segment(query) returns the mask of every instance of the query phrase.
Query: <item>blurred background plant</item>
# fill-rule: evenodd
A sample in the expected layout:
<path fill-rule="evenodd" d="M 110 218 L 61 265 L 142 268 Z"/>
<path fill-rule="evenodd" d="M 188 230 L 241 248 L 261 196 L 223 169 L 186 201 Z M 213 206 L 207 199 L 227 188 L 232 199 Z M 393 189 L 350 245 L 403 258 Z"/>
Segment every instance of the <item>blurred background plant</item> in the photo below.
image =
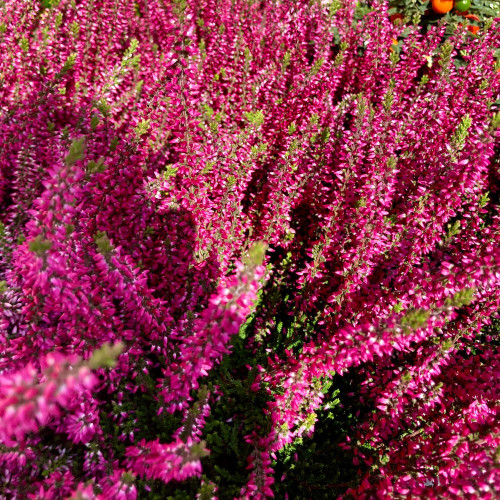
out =
<path fill-rule="evenodd" d="M 459 26 L 463 26 L 473 35 L 477 35 L 489 19 L 500 15 L 500 0 L 390 0 L 389 5 L 390 6 L 389 13 L 391 21 L 396 24 L 417 24 L 423 27 L 425 31 L 441 22 L 445 21 L 448 25 L 446 34 L 449 35 Z"/>

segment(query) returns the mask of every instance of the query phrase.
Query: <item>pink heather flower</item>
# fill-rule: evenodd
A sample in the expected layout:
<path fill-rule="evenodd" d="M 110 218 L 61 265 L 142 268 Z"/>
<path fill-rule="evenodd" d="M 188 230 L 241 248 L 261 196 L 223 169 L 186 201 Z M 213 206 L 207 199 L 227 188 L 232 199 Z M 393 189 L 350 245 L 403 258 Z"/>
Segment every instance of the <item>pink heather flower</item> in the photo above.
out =
<path fill-rule="evenodd" d="M 106 500 L 118 499 L 119 500 L 137 500 L 137 491 L 133 481 L 134 477 L 130 474 L 121 470 L 114 470 L 112 475 L 109 476 L 100 481 L 100 485 L 102 489 L 102 493 L 98 497 L 99 499 Z"/>
<path fill-rule="evenodd" d="M 66 417 L 58 428 L 58 431 L 66 432 L 71 440 L 75 443 L 88 443 L 93 439 L 98 429 L 99 421 L 98 412 L 96 407 L 88 402 L 83 402 L 79 404 L 79 409 L 71 408 L 72 413 Z"/>
<path fill-rule="evenodd" d="M 0 441 L 6 444 L 13 443 L 12 439 L 22 440 L 26 433 L 35 431 L 41 426 L 48 424 L 51 420 L 59 417 L 72 399 L 83 394 L 87 394 L 97 383 L 96 377 L 92 374 L 87 366 L 78 363 L 78 357 L 65 357 L 55 352 L 42 358 L 39 363 L 41 369 L 40 373 L 32 364 L 28 364 L 24 369 L 9 373 L 0 375 Z"/>
<path fill-rule="evenodd" d="M 132 473 L 138 475 L 143 476 L 149 479 L 157 479 L 167 483 L 173 480 L 181 481 L 189 477 L 201 475 L 201 464 L 199 458 L 208 452 L 204 449 L 202 443 L 194 443 L 189 437 L 185 442 L 180 439 L 170 444 L 160 444 L 158 440 L 150 442 L 143 440 L 136 446 L 128 447 L 126 451 L 126 459 L 125 464 Z"/>
<path fill-rule="evenodd" d="M 43 480 L 37 492 L 33 494 L 29 494 L 28 497 L 31 500 L 41 499 L 54 500 L 67 497 L 71 494 L 72 489 L 74 485 L 74 477 L 68 470 L 63 473 L 59 471 L 55 471 L 49 475 L 47 479 Z"/>
<path fill-rule="evenodd" d="M 79 483 L 77 487 L 68 498 L 68 500 L 96 500 L 100 497 L 94 493 L 94 489 L 92 484 Z"/>
<path fill-rule="evenodd" d="M 248 464 L 247 469 L 251 471 L 246 486 L 242 487 L 241 494 L 242 498 L 257 498 L 262 499 L 269 498 L 273 498 L 274 494 L 271 487 L 274 482 L 274 471 L 271 465 L 271 459 L 269 451 L 270 445 L 275 438 L 273 433 L 266 437 L 258 437 L 254 430 L 252 434 L 245 437 L 245 441 L 254 445 L 254 450 L 247 460 Z"/>

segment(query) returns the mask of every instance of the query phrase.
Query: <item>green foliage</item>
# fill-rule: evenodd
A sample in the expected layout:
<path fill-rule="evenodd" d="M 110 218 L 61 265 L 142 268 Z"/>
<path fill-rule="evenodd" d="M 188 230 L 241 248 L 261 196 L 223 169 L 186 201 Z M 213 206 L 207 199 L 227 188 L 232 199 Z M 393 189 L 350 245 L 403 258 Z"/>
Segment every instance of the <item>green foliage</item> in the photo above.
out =
<path fill-rule="evenodd" d="M 358 21 L 362 19 L 372 10 L 370 5 L 368 5 L 368 2 L 364 1 L 358 1 L 356 5 L 354 15 L 354 19 Z"/>
<path fill-rule="evenodd" d="M 476 289 L 474 288 L 466 288 L 454 294 L 453 297 L 446 299 L 445 305 L 457 308 L 461 307 L 465 305 L 469 305 L 472 303 L 473 299 Z"/>
<path fill-rule="evenodd" d="M 123 350 L 125 346 L 123 342 L 119 342 L 114 344 L 105 343 L 98 349 L 93 352 L 91 357 L 88 362 L 91 369 L 95 369 L 103 367 L 112 368 L 116 365 L 118 356 L 120 355 Z"/>
<path fill-rule="evenodd" d="M 230 189 L 236 184 L 236 179 L 234 175 L 229 175 L 227 178 L 227 188 Z"/>
<path fill-rule="evenodd" d="M 336 56 L 334 61 L 334 65 L 335 67 L 339 67 L 342 63 L 344 59 L 344 54 L 349 45 L 348 44 L 347 42 L 341 42 L 339 47 L 340 47 L 339 53 Z"/>
<path fill-rule="evenodd" d="M 215 484 L 214 484 L 210 482 L 206 483 L 205 481 L 205 483 L 201 485 L 199 492 L 199 500 L 211 500 L 214 498 L 215 488 Z"/>
<path fill-rule="evenodd" d="M 440 53 L 440 58 L 438 62 L 441 67 L 445 68 L 449 65 L 453 51 L 453 45 L 448 41 L 447 41 L 441 46 Z"/>
<path fill-rule="evenodd" d="M 385 112 L 389 112 L 392 106 L 394 98 L 394 95 L 392 89 L 389 89 L 385 95 L 384 98 L 383 105 Z"/>
<path fill-rule="evenodd" d="M 329 17 L 332 18 L 338 11 L 341 8 L 342 4 L 340 0 L 331 0 L 328 6 L 329 10 Z"/>
<path fill-rule="evenodd" d="M 99 117 L 95 114 L 93 114 L 91 118 L 91 127 L 93 131 L 95 131 L 100 121 Z"/>
<path fill-rule="evenodd" d="M 20 39 L 19 44 L 19 45 L 23 52 L 27 52 L 29 49 L 29 42 L 27 38 L 25 37 L 24 37 Z"/>
<path fill-rule="evenodd" d="M 56 16 L 55 23 L 54 22 L 55 28 L 56 29 L 58 29 L 62 24 L 63 19 L 63 15 L 62 12 L 58 12 Z"/>
<path fill-rule="evenodd" d="M 140 55 L 135 55 L 139 44 L 138 40 L 134 38 L 131 41 L 129 48 L 125 52 L 123 57 L 121 63 L 122 68 L 133 67 L 137 66 L 140 60 Z"/>
<path fill-rule="evenodd" d="M 174 167 L 171 165 L 166 165 L 162 173 L 162 177 L 166 180 L 170 178 L 175 176 L 178 170 L 178 167 Z"/>
<path fill-rule="evenodd" d="M 460 233 L 461 223 L 458 219 L 452 224 L 447 224 L 447 233 L 445 239 L 445 244 L 447 244 L 451 241 L 453 237 Z"/>
<path fill-rule="evenodd" d="M 70 30 L 74 38 L 78 38 L 77 37 L 79 34 L 80 30 L 80 26 L 78 22 L 77 21 L 73 21 L 70 27 Z"/>
<path fill-rule="evenodd" d="M 416 329 L 426 327 L 430 316 L 430 311 L 423 309 L 415 309 L 407 312 L 401 319 L 401 325 L 406 329 Z"/>
<path fill-rule="evenodd" d="M 365 198 L 361 198 L 355 202 L 355 206 L 358 208 L 362 207 L 366 207 L 367 202 Z"/>
<path fill-rule="evenodd" d="M 106 166 L 104 163 L 104 158 L 101 156 L 97 161 L 91 160 L 87 163 L 87 171 L 91 174 L 93 174 L 103 172 L 106 170 Z"/>
<path fill-rule="evenodd" d="M 221 365 L 209 375 L 209 387 L 218 386 L 224 395 L 225 405 L 213 404 L 211 413 L 204 430 L 204 436 L 211 454 L 202 460 L 203 470 L 207 477 L 219 487 L 217 494 L 221 500 L 231 500 L 239 495 L 241 485 L 246 483 L 248 476 L 246 459 L 252 451 L 252 446 L 243 440 L 254 428 L 260 428 L 263 436 L 270 432 L 270 423 L 264 412 L 269 397 L 262 391 L 253 392 L 250 388 L 258 372 L 256 366 L 258 361 L 265 362 L 262 355 L 253 356 L 245 346 L 252 329 L 252 318 L 244 326 L 239 335 L 232 339 L 232 354 L 223 358 Z"/>
<path fill-rule="evenodd" d="M 42 8 L 47 9 L 58 6 L 60 2 L 60 0 L 41 0 L 41 4 Z"/>
<path fill-rule="evenodd" d="M 331 132 L 330 133 L 330 128 L 327 126 L 322 129 L 320 134 L 319 139 L 321 143 L 327 143 L 330 138 Z"/>
<path fill-rule="evenodd" d="M 111 107 L 106 101 L 102 100 L 96 104 L 97 109 L 101 112 L 104 117 L 108 116 Z"/>
<path fill-rule="evenodd" d="M 207 161 L 207 162 L 204 168 L 202 169 L 201 174 L 204 175 L 205 175 L 212 171 L 213 167 L 216 163 L 216 161 Z"/>
<path fill-rule="evenodd" d="M 262 111 L 263 110 L 258 110 L 254 112 L 245 112 L 244 114 L 249 123 L 255 127 L 258 128 L 264 123 L 264 115 Z"/>
<path fill-rule="evenodd" d="M 289 51 L 287 51 L 284 55 L 282 66 L 282 70 L 284 71 L 290 64 L 291 60 L 291 52 Z"/>
<path fill-rule="evenodd" d="M 111 437 L 111 450 L 99 450 L 106 456 L 111 453 L 115 456 L 123 456 L 126 447 L 143 439 L 149 440 L 158 439 L 163 443 L 171 443 L 174 432 L 182 426 L 182 420 L 179 413 L 172 414 L 158 411 L 162 405 L 155 396 L 156 379 L 162 374 L 158 369 L 150 367 L 146 369 L 145 360 L 140 360 L 138 366 L 138 382 L 141 389 L 135 393 L 128 391 L 125 386 L 126 382 L 122 382 L 116 390 L 124 395 L 121 404 L 117 404 L 115 400 L 111 400 L 103 395 L 103 399 L 108 401 L 100 410 L 100 423 L 104 432 Z M 186 481 L 181 484 L 176 482 L 166 484 L 162 481 L 145 480 L 137 476 L 134 481 L 138 492 L 138 498 L 149 500 L 164 500 L 169 498 L 179 500 L 193 499 L 200 490 L 200 481 L 197 477 Z M 157 365 L 158 359 L 149 359 L 153 366 Z M 119 427 L 114 420 L 118 418 L 122 420 Z M 130 435 L 134 435 L 134 441 L 128 439 Z"/>
<path fill-rule="evenodd" d="M 39 256 L 44 256 L 48 250 L 52 249 L 53 242 L 48 239 L 45 239 L 42 235 L 38 235 L 36 238 L 29 242 L 28 247 L 31 252 L 35 253 Z"/>
<path fill-rule="evenodd" d="M 150 120 L 142 120 L 134 129 L 135 135 L 137 140 L 148 132 L 150 125 Z"/>
<path fill-rule="evenodd" d="M 56 78 L 60 78 L 64 76 L 70 71 L 72 70 L 76 61 L 76 58 L 77 54 L 75 53 L 71 53 L 68 57 L 63 65 L 63 66 L 59 72 L 57 73 Z"/>
<path fill-rule="evenodd" d="M 268 145 L 267 143 L 262 143 L 257 145 L 252 146 L 251 151 L 253 157 L 257 157 L 261 154 L 267 151 Z"/>
<path fill-rule="evenodd" d="M 452 142 L 454 145 L 457 151 L 461 150 L 463 147 L 468 134 L 468 129 L 472 126 L 472 121 L 469 115 L 467 114 L 462 117 L 462 118 L 452 138 Z"/>
<path fill-rule="evenodd" d="M 110 253 L 113 249 L 113 248 L 109 239 L 106 233 L 106 232 L 101 231 L 97 231 L 97 232 L 94 236 L 94 240 L 96 244 L 99 253 L 106 255 Z"/>
<path fill-rule="evenodd" d="M 252 266 L 257 266 L 262 265 L 265 255 L 267 249 L 267 245 L 264 242 L 260 241 L 254 243 L 249 250 L 248 255 L 248 264 Z"/>
<path fill-rule="evenodd" d="M 482 194 L 479 199 L 479 203 L 478 203 L 480 208 L 484 208 L 489 202 L 490 200 L 488 191 L 487 193 Z"/>
<path fill-rule="evenodd" d="M 396 313 L 400 313 L 403 309 L 404 306 L 400 303 L 400 302 L 396 304 L 393 308 L 394 312 Z"/>
<path fill-rule="evenodd" d="M 311 69 L 309 74 L 311 77 L 317 75 L 319 72 L 324 63 L 324 59 L 323 58 L 319 58 L 318 61 L 317 59 Z"/>
<path fill-rule="evenodd" d="M 78 161 L 84 159 L 85 144 L 85 140 L 82 136 L 82 138 L 74 139 L 71 145 L 68 154 L 65 158 L 66 165 L 70 166 L 74 165 Z"/>
<path fill-rule="evenodd" d="M 275 469 L 275 498 L 285 498 L 286 492 L 290 498 L 329 500 L 343 494 L 348 487 L 355 487 L 359 472 L 367 466 L 363 465 L 357 466 L 353 465 L 353 454 L 339 446 L 362 415 L 370 412 L 372 408 L 363 406 L 354 395 L 360 382 L 354 370 L 342 376 L 335 375 L 323 382 L 324 402 L 320 409 L 316 410 L 316 420 L 314 433 L 310 438 L 304 437 L 296 440 L 278 452 L 276 461 L 273 465 Z M 372 452 L 368 449 L 364 451 L 368 455 Z"/>
<path fill-rule="evenodd" d="M 315 320 L 307 321 L 305 317 L 291 317 L 282 312 L 282 305 L 288 300 L 290 291 L 283 277 L 289 275 L 291 262 L 286 254 L 271 267 L 272 278 L 259 294 L 255 312 L 242 327 L 237 338 L 232 339 L 232 355 L 224 358 L 220 368 L 210 374 L 210 384 L 219 386 L 227 403 L 224 407 L 215 404 L 205 427 L 205 435 L 211 455 L 203 460 L 203 470 L 219 488 L 217 493 L 221 499 L 231 499 L 239 495 L 239 489 L 248 476 L 246 458 L 252 450 L 242 438 L 258 424 L 266 435 L 270 425 L 262 411 L 268 398 L 264 391 L 253 392 L 248 390 L 257 372 L 255 367 L 259 364 L 266 365 L 267 351 L 262 345 L 253 352 L 244 347 L 255 332 L 254 317 L 267 317 L 267 311 L 273 311 L 269 321 L 272 332 L 266 339 L 266 347 L 278 354 L 289 348 L 300 350 L 305 338 L 314 334 Z M 354 391 L 350 385 L 356 383 L 353 378 L 333 376 L 317 382 L 318 388 L 325 396 L 323 405 L 317 412 L 306 417 L 305 425 L 316 429 L 312 438 L 300 438 L 281 451 L 273 465 L 276 471 L 275 493 L 277 498 L 284 498 L 286 491 L 293 498 L 331 498 L 332 491 L 339 494 L 344 491 L 347 483 L 354 486 L 358 468 L 352 464 L 352 455 L 339 447 L 351 425 L 357 421 L 356 413 L 360 407 L 359 402 L 345 395 Z M 295 452 L 299 453 L 299 462 L 293 459 Z"/>

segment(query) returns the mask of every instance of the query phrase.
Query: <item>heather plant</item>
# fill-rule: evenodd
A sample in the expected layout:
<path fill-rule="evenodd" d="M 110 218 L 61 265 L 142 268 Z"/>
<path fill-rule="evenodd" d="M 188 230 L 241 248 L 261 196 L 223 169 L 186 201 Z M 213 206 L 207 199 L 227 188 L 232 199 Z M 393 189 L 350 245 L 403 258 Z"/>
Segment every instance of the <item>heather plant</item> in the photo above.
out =
<path fill-rule="evenodd" d="M 336 1 L 177 0 L 173 1 L 9 0 L 0 3 L 0 474 L 0 498 L 306 498 L 493 497 L 499 489 L 499 356 L 497 315 L 500 303 L 500 187 L 498 19 L 487 18 L 479 34 L 444 21 L 422 25 L 389 20 L 395 3 Z"/>

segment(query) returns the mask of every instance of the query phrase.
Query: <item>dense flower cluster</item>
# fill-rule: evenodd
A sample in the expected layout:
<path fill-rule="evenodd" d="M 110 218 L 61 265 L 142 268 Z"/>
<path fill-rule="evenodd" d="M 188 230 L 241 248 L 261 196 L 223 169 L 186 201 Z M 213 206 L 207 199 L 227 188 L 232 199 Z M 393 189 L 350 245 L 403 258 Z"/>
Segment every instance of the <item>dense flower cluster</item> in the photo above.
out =
<path fill-rule="evenodd" d="M 24 441 L 26 434 L 38 431 L 39 427 L 46 425 L 62 413 L 60 408 L 69 408 L 75 404 L 83 410 L 86 406 L 85 400 L 96 385 L 97 379 L 86 366 L 79 367 L 74 365 L 74 359 L 64 359 L 58 352 L 46 356 L 40 360 L 41 378 L 36 368 L 31 363 L 21 370 L 0 375 L 0 395 L 1 399 L 0 416 L 1 429 L 0 434 L 2 443 L 11 446 Z M 61 429 L 72 435 L 74 442 L 83 442 L 82 435 L 78 436 L 75 428 L 80 427 L 77 423 L 81 423 L 80 434 L 92 434 L 93 424 L 86 421 L 87 413 L 80 410 L 76 414 L 71 416 L 71 422 L 64 422 Z M 95 408 L 87 408 L 88 416 L 88 421 L 96 419 Z M 75 432 L 69 430 L 74 428 Z"/>
<path fill-rule="evenodd" d="M 441 497 L 492 498 L 500 488 L 499 447 L 500 354 L 497 339 L 487 329 L 500 307 L 500 72 L 495 50 L 500 47 L 500 19 L 490 19 L 477 37 L 461 26 L 451 32 L 442 22 L 424 33 L 416 26 L 390 22 L 385 1 L 233 0 L 5 0 L 0 10 L 0 498 L 134 498 L 201 474 L 210 451 L 204 431 L 213 408 L 234 404 L 222 366 L 238 340 L 252 363 L 231 375 L 248 400 L 265 403 L 235 413 L 230 419 L 245 451 L 246 483 L 238 486 L 241 498 L 272 498 L 275 484 L 273 464 L 279 450 L 314 432 L 317 411 L 325 402 L 325 381 L 354 369 L 363 380 L 358 398 L 367 408 L 342 444 L 368 472 L 345 491 L 356 498 Z M 197 498 L 230 498 L 211 469 L 199 482 Z"/>

